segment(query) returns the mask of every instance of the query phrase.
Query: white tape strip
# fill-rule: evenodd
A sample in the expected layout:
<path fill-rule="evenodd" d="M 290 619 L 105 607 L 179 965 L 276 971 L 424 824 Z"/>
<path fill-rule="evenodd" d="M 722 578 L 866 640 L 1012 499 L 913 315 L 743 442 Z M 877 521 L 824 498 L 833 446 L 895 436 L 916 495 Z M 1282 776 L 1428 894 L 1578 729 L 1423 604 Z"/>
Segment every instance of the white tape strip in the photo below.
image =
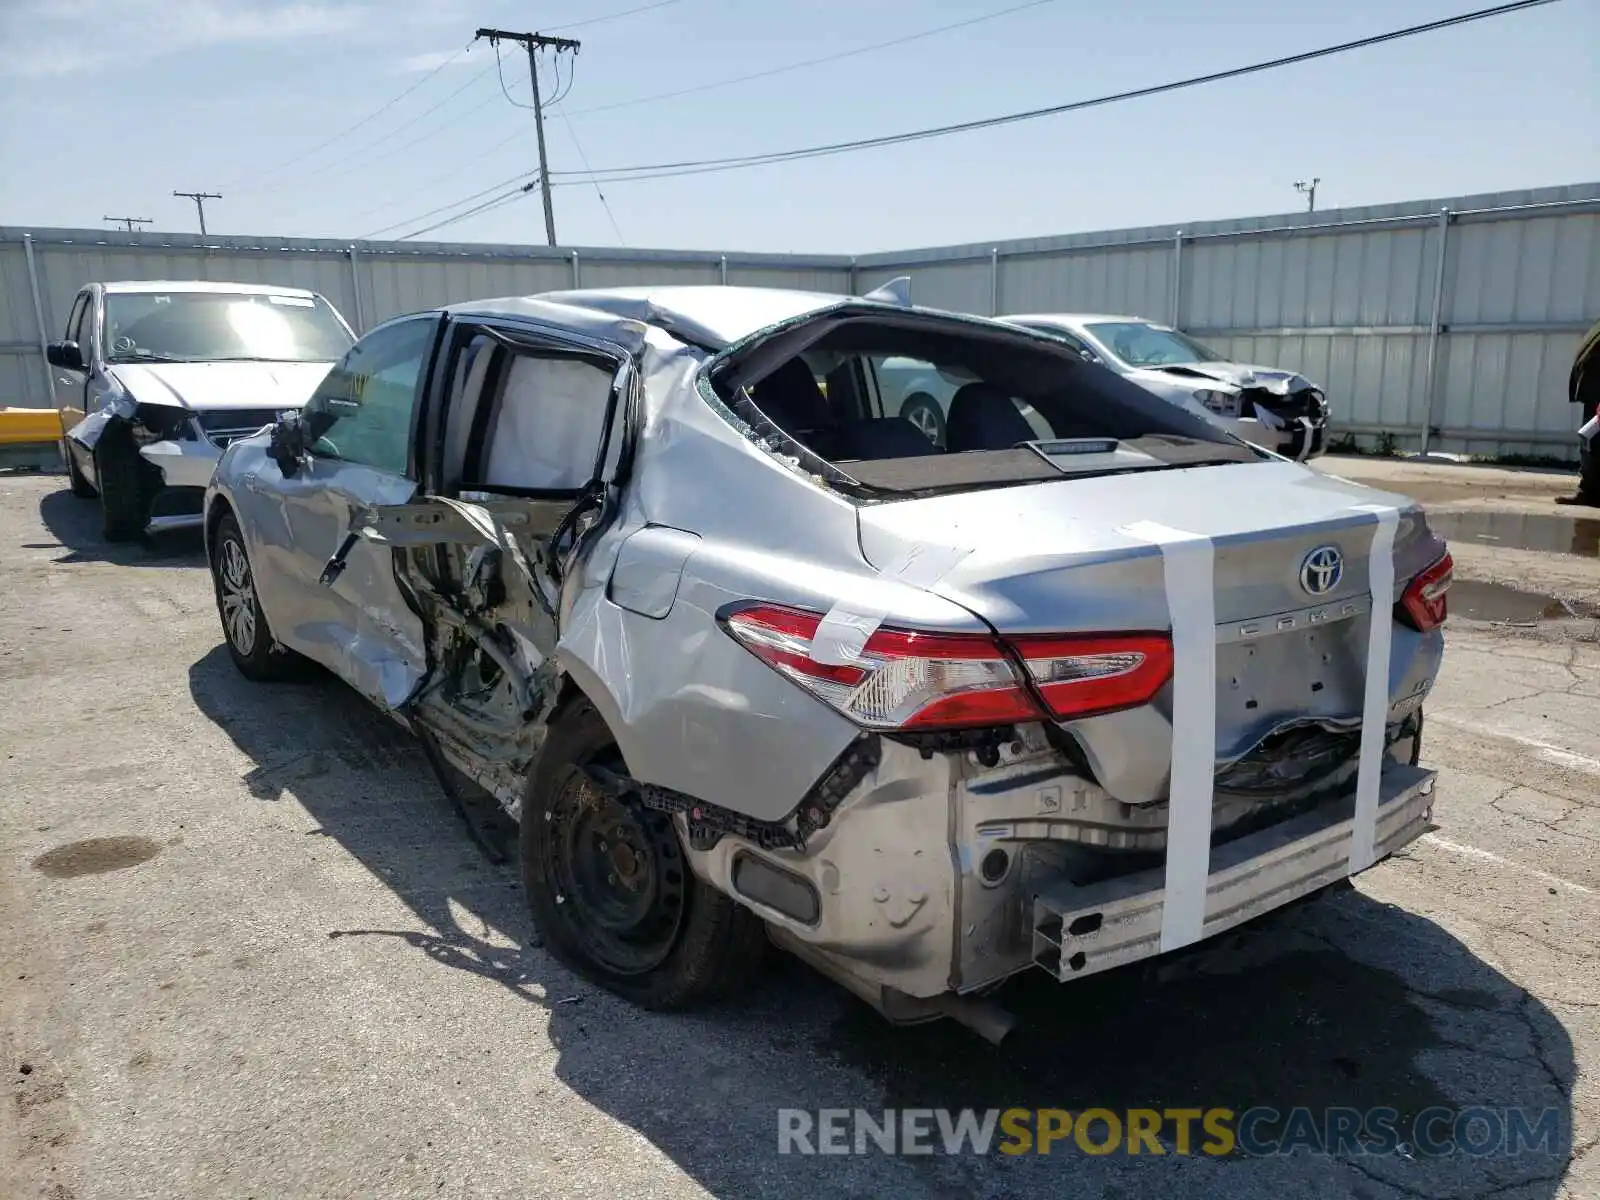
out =
<path fill-rule="evenodd" d="M 1376 858 L 1375 841 L 1388 712 L 1395 574 L 1393 553 L 1399 514 L 1393 506 L 1361 505 L 1355 511 L 1372 513 L 1376 519 L 1368 557 L 1371 600 L 1357 787 L 1348 870 L 1352 875 L 1371 866 Z"/>
<path fill-rule="evenodd" d="M 813 636 L 810 657 L 820 664 L 845 665 L 858 661 L 867 641 L 886 616 L 886 612 L 838 601 L 825 615 Z M 929 543 L 917 543 L 910 546 L 880 573 L 883 577 L 921 588 L 930 588 L 972 553 L 972 549 L 946 546 Z"/>
<path fill-rule="evenodd" d="M 1119 527 L 1121 533 L 1161 547 L 1166 598 L 1171 620 L 1174 658 L 1171 773 L 1161 943 L 1162 952 L 1198 942 L 1203 935 L 1209 874 L 1216 747 L 1216 667 L 1217 645 L 1214 584 L 1214 550 L 1210 538 L 1146 521 Z"/>

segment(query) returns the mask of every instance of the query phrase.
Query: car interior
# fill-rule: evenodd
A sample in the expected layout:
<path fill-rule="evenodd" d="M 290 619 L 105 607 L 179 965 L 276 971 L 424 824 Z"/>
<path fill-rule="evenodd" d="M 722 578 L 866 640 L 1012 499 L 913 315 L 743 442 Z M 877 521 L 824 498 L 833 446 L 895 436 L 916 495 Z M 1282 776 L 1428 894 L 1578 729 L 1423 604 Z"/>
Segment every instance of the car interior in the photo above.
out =
<path fill-rule="evenodd" d="M 1050 347 L 1025 347 L 1007 339 L 856 321 L 841 324 L 741 388 L 758 412 L 799 445 L 830 464 L 849 464 L 852 476 L 866 478 L 855 465 L 930 459 L 925 470 L 908 472 L 921 477 L 950 474 L 941 464 L 975 454 L 986 454 L 990 470 L 1006 472 L 995 452 L 1027 451 L 1031 444 L 1070 439 L 1109 439 L 1124 443 L 1153 438 L 1199 446 L 1207 457 L 1247 461 L 1253 456 L 1214 428 L 1075 355 Z M 897 411 L 900 398 L 882 393 L 874 364 L 890 358 L 917 360 L 962 383 L 950 397 L 943 445 L 937 444 Z M 978 463 L 962 463 L 957 472 L 963 477 L 984 475 Z M 1004 454 L 1015 465 L 1028 460 L 1045 467 L 1031 451 L 1020 458 Z"/>

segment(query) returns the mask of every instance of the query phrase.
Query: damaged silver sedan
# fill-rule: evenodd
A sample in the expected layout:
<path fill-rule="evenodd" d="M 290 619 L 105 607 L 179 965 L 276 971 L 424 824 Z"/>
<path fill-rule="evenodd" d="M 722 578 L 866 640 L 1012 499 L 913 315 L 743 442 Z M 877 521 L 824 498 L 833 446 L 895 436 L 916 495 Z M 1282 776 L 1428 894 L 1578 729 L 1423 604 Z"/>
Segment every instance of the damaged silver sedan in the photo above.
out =
<path fill-rule="evenodd" d="M 302 413 L 227 448 L 206 498 L 206 538 L 226 644 L 241 672 L 263 680 L 318 661 L 417 734 L 444 781 L 458 771 L 484 787 L 518 823 L 526 897 L 547 948 L 589 978 L 649 1008 L 682 1008 L 730 989 L 776 942 L 901 1022 L 953 1016 L 998 1039 L 1008 1022 L 982 994 L 1028 968 L 1069 980 L 1195 942 L 1368 868 L 1429 827 L 1434 773 L 1418 766 L 1424 702 L 1439 668 L 1452 560 L 1415 504 L 1285 463 L 1082 359 L 1058 340 L 997 322 L 909 307 L 893 287 L 861 299 L 750 288 L 588 290 L 470 303 L 395 319 L 371 331 L 332 369 Z M 910 357 L 959 380 L 941 446 L 892 408 L 876 364 Z"/>

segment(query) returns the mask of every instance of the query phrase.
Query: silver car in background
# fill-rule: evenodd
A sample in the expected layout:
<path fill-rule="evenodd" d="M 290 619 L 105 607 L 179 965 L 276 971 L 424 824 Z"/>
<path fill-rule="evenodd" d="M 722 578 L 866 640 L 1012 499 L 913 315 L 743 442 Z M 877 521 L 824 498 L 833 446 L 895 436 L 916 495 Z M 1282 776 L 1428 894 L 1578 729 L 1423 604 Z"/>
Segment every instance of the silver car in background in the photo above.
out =
<path fill-rule="evenodd" d="M 1298 374 L 1266 366 L 1235 363 L 1181 331 L 1140 317 L 1057 313 L 1006 316 L 1000 319 L 1064 339 L 1089 360 L 1103 365 L 1165 399 L 1200 414 L 1243 439 L 1300 462 L 1323 454 L 1328 444 L 1328 407 L 1322 389 Z"/>
<path fill-rule="evenodd" d="M 63 432 L 62 450 L 75 496 L 99 497 L 106 539 L 120 542 L 145 533 L 200 525 L 202 496 L 221 451 L 235 438 L 254 432 L 304 403 L 330 366 L 354 342 L 354 334 L 338 311 L 321 295 L 301 288 L 199 281 L 112 281 L 85 285 L 72 303 L 64 339 L 47 345 Z"/>
<path fill-rule="evenodd" d="M 979 994 L 1030 967 L 1067 981 L 1192 943 L 1365 869 L 1429 827 L 1434 772 L 1418 767 L 1424 703 L 1440 666 L 1452 560 L 1417 504 L 1278 460 L 1081 358 L 1059 341 L 1003 323 L 910 307 L 886 292 L 863 298 L 744 288 L 582 290 L 466 303 L 388 321 L 359 339 L 300 413 L 226 449 L 206 498 L 206 540 L 226 647 L 243 674 L 264 680 L 318 661 L 418 736 L 448 789 L 457 771 L 488 790 L 519 825 L 523 885 L 545 947 L 587 977 L 648 1008 L 680 1008 L 725 992 L 753 969 L 770 939 L 901 1022 L 952 1016 L 997 1039 L 1010 1021 Z M 893 408 L 878 365 L 916 359 L 958 380 L 940 447 Z"/>

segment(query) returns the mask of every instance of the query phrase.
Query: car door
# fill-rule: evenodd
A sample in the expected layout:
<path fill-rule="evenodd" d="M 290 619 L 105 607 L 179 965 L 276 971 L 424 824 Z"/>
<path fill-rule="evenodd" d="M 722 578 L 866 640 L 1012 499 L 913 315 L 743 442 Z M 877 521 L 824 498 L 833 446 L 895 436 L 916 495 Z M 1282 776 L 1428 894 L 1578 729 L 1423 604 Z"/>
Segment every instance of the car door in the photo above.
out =
<path fill-rule="evenodd" d="M 88 376 L 88 370 L 56 365 L 52 369 L 54 401 L 61 419 L 63 430 L 69 429 L 83 419 L 86 409 L 85 395 Z M 86 369 L 90 363 L 89 349 L 83 341 L 85 326 L 92 328 L 92 292 L 85 287 L 75 297 L 62 335 L 64 340 L 78 344 Z"/>
<path fill-rule="evenodd" d="M 548 676 L 572 592 L 562 585 L 576 546 L 606 507 L 608 481 L 614 478 L 638 381 L 626 351 L 548 329 L 463 322 L 456 325 L 438 375 L 450 385 L 432 389 L 446 401 L 433 442 L 439 491 L 371 508 L 358 530 L 368 553 L 400 551 L 406 563 L 428 565 L 407 575 L 412 588 L 455 615 L 450 619 L 517 679 L 520 714 Z M 494 709 L 473 703 L 474 688 L 456 678 L 422 712 L 425 723 L 436 723 L 439 705 L 451 705 L 471 718 L 480 732 L 494 724 Z"/>
<path fill-rule="evenodd" d="M 420 678 L 425 660 L 422 624 L 397 585 L 392 552 L 353 533 L 365 513 L 376 507 L 406 503 L 416 491 L 411 452 L 417 412 L 442 317 L 437 313 L 388 321 L 358 341 L 328 373 L 301 414 L 311 441 L 301 468 L 286 479 L 270 461 L 262 468 L 275 476 L 256 485 L 276 498 L 282 529 L 259 542 L 258 595 L 280 639 L 330 669 L 376 703 L 398 707 Z"/>

